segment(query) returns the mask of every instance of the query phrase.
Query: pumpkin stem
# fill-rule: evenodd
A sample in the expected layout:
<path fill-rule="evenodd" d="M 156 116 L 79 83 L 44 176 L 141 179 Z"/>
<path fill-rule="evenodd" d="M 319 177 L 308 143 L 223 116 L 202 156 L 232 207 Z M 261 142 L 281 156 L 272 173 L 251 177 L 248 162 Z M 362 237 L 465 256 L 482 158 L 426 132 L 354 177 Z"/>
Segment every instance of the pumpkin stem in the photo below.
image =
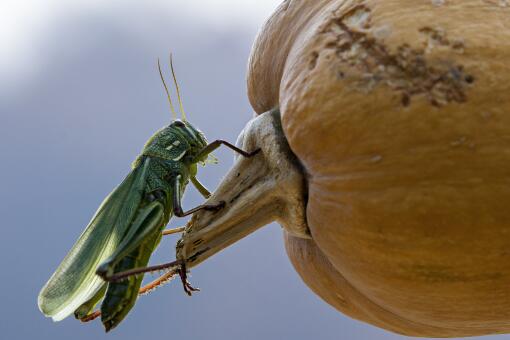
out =
<path fill-rule="evenodd" d="M 245 150 L 262 149 L 257 156 L 248 158 L 236 155 L 235 162 L 216 190 L 206 203 L 223 201 L 227 204 L 220 211 L 199 211 L 194 214 L 182 238 L 177 245 L 177 259 L 183 260 L 188 268 L 195 266 L 211 256 L 263 226 L 276 220 L 288 233 L 301 238 L 311 238 L 306 221 L 306 183 L 301 166 L 290 149 L 282 130 L 279 110 L 271 110 L 260 115 L 248 123 L 238 139 L 237 145 Z"/>

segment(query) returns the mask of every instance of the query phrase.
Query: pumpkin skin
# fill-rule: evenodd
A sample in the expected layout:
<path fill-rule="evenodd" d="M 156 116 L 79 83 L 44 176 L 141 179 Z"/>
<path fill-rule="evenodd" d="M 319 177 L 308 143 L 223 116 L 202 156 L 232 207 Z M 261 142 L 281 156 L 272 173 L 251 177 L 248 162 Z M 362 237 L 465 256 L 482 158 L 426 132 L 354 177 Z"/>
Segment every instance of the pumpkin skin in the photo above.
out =
<path fill-rule="evenodd" d="M 438 1 L 376 0 L 288 0 L 281 4 L 259 33 L 251 54 L 248 72 L 248 92 L 251 104 L 258 114 L 280 106 L 284 131 L 292 150 L 305 168 L 308 184 L 307 222 L 314 240 L 304 240 L 285 234 L 284 240 L 289 258 L 306 284 L 324 300 L 345 314 L 391 331 L 411 336 L 456 337 L 510 332 L 510 135 L 510 8 L 505 1 L 452 0 Z"/>

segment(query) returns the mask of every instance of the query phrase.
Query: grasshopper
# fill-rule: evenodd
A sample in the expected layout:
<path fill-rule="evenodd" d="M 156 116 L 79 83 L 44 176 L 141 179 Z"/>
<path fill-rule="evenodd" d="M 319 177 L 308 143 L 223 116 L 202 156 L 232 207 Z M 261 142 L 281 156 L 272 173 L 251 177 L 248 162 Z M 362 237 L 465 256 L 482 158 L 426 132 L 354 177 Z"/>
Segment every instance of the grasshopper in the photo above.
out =
<path fill-rule="evenodd" d="M 173 121 L 155 133 L 146 143 L 141 153 L 132 164 L 132 169 L 125 179 L 105 198 L 86 228 L 39 294 L 38 305 L 43 314 L 59 321 L 74 313 L 75 317 L 83 321 L 89 321 L 99 316 L 107 332 L 117 326 L 126 316 L 136 302 L 138 294 L 145 292 L 171 279 L 174 274 L 180 274 L 185 292 L 189 295 L 195 290 L 187 281 L 185 263 L 177 260 L 173 268 L 159 279 L 140 289 L 144 275 L 132 275 L 121 280 L 116 274 L 146 266 L 152 253 L 159 243 L 163 235 L 181 231 L 183 229 L 163 231 L 172 216 L 183 217 L 201 210 L 217 211 L 224 207 L 225 202 L 221 201 L 214 204 L 203 204 L 187 211 L 182 210 L 181 199 L 189 180 L 206 199 L 212 194 L 197 179 L 197 164 L 204 165 L 216 148 L 223 144 L 246 158 L 254 156 L 260 149 L 247 152 L 223 140 L 218 140 L 208 143 L 203 133 L 186 120 L 179 89 L 170 55 L 170 65 L 179 103 L 181 119 L 177 119 L 177 115 L 158 60 L 158 69 L 173 115 Z M 95 305 L 102 300 L 100 311 L 94 312 Z"/>

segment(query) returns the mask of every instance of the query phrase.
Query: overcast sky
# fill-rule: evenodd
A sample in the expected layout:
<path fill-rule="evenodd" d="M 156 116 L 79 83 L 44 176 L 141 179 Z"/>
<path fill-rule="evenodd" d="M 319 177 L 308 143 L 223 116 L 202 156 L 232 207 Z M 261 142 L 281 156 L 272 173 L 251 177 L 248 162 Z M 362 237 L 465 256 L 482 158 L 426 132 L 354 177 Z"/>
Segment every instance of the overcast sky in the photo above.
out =
<path fill-rule="evenodd" d="M 63 28 L 61 23 L 76 18 L 91 16 L 111 16 L 112 21 L 120 21 L 124 29 L 134 35 L 144 35 L 150 33 L 153 23 L 140 15 L 140 11 L 157 12 L 170 18 L 174 16 L 187 17 L 178 30 L 190 30 L 189 26 L 206 25 L 220 31 L 243 29 L 252 30 L 260 25 L 268 14 L 279 4 L 279 0 L 245 0 L 241 1 L 227 0 L 188 0 L 184 1 L 166 0 L 153 0 L 145 2 L 130 0 L 75 0 L 71 1 L 53 0 L 29 0 L 25 1 L 11 0 L 1 0 L 0 5 L 0 79 L 7 80 L 18 83 L 39 72 L 42 64 L 47 62 L 45 52 L 47 39 Z"/>
<path fill-rule="evenodd" d="M 105 335 L 99 322 L 84 325 L 70 318 L 56 324 L 37 310 L 37 294 L 70 248 L 108 192 L 120 182 L 151 133 L 169 122 L 170 114 L 156 68 L 156 57 L 164 58 L 172 50 L 188 118 L 212 140 L 219 138 L 234 141 L 252 114 L 246 95 L 245 72 L 250 49 L 258 28 L 280 1 L 260 0 L 113 1 L 85 0 L 65 1 L 61 0 L 21 1 L 1 0 L 0 5 L 0 188 L 1 243 L 0 250 L 0 339 L 222 339 L 342 339 L 357 340 L 366 339 L 399 340 L 404 338 L 351 319 L 339 313 L 317 297 L 302 283 L 285 254 L 280 227 L 274 224 L 267 226 L 210 259 L 192 271 L 191 282 L 203 290 L 190 298 L 185 296 L 180 285 L 172 283 L 139 300 L 129 316 L 112 333 Z M 213 190 L 232 162 L 232 153 L 223 149 L 216 152 L 221 164 L 201 168 L 198 177 Z M 175 259 L 175 237 L 163 241 L 151 259 L 154 264 Z M 183 205 L 189 209 L 204 200 L 190 186 Z M 183 225 L 186 219 L 172 219 L 172 226 Z"/>

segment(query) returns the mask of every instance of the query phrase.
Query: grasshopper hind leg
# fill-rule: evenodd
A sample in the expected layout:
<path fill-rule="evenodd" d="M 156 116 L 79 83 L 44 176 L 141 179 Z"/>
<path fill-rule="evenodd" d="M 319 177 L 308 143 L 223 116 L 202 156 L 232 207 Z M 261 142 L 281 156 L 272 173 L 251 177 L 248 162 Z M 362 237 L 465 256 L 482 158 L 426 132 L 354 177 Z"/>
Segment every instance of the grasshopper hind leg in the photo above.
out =
<path fill-rule="evenodd" d="M 133 277 L 137 275 L 146 273 L 164 270 L 169 270 L 165 275 L 162 275 L 170 278 L 177 274 L 180 276 L 183 286 L 184 290 L 187 295 L 192 295 L 192 291 L 200 291 L 200 289 L 194 287 L 188 282 L 187 277 L 187 270 L 184 261 L 180 260 L 170 262 L 152 266 L 136 268 L 116 273 L 109 278 L 112 282 L 123 280 L 127 278 Z M 169 279 L 164 280 L 168 281 Z"/>
<path fill-rule="evenodd" d="M 143 275 L 136 275 L 123 280 L 109 283 L 107 291 L 101 307 L 101 320 L 107 332 L 114 328 L 124 319 L 135 304 L 138 296 L 143 279 Z M 153 249 L 157 246 L 162 235 L 159 233 L 147 241 L 117 264 L 115 270 L 119 271 L 125 268 L 131 268 L 139 266 L 145 266 L 148 262 Z"/>
<path fill-rule="evenodd" d="M 189 281 L 187 279 L 187 272 L 185 262 L 182 262 L 181 266 L 180 267 L 177 271 L 181 279 L 182 284 L 185 292 L 188 296 L 191 296 L 193 291 L 200 291 L 200 289 L 198 288 L 193 287 Z"/>
<path fill-rule="evenodd" d="M 167 283 L 173 279 L 178 273 L 174 271 L 169 271 L 139 289 L 138 294 L 139 296 L 148 294 L 157 288 Z M 76 314 L 76 311 L 74 316 L 82 322 L 89 322 L 94 320 L 102 315 L 101 311 L 97 310 L 92 313 L 89 309 L 88 312 L 84 314 Z"/>
<path fill-rule="evenodd" d="M 151 255 L 161 239 L 162 235 L 162 230 L 166 223 L 164 213 L 164 206 L 161 201 L 157 200 L 149 203 L 137 212 L 137 216 L 131 227 L 130 232 L 112 255 L 112 256 L 99 266 L 97 272 L 105 281 L 109 282 L 105 297 L 101 306 L 101 320 L 107 332 L 114 328 L 125 318 L 136 302 L 139 290 L 143 279 L 143 275 L 133 276 L 121 281 L 115 280 L 111 280 L 111 276 L 118 272 L 120 272 L 134 268 L 147 265 Z"/>

